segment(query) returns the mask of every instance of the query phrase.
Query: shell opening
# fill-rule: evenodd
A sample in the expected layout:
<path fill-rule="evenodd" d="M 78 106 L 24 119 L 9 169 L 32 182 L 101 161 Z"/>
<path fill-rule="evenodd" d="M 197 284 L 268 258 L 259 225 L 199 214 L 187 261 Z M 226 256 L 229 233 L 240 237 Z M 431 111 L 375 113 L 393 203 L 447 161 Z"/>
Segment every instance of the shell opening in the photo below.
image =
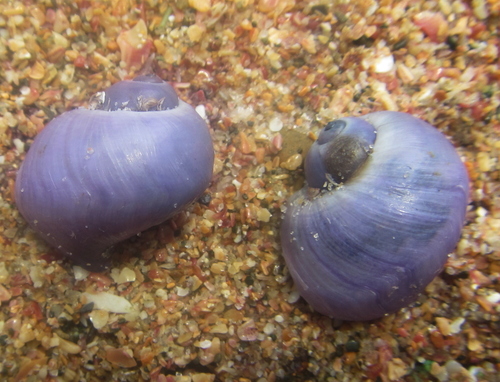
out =
<path fill-rule="evenodd" d="M 363 119 L 350 117 L 333 121 L 328 123 L 319 135 L 318 139 L 311 148 L 306 159 L 305 169 L 307 182 L 310 187 L 328 189 L 336 188 L 347 181 L 355 175 L 358 170 L 362 167 L 372 153 L 376 138 L 376 130 L 372 125 Z"/>

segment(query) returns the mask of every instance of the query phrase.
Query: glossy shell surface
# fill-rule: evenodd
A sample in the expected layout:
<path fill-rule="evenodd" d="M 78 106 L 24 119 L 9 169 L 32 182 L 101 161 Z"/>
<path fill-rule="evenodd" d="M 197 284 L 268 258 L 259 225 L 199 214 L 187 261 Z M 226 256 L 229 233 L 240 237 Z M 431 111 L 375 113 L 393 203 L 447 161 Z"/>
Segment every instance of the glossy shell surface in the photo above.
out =
<path fill-rule="evenodd" d="M 454 248 L 460 236 L 468 200 L 468 178 L 465 168 L 451 143 L 436 129 L 427 123 L 408 114 L 393 112 L 379 112 L 362 116 L 359 122 L 372 124 L 376 131 L 376 140 L 366 163 L 346 182 L 321 190 L 305 187 L 289 199 L 284 215 L 281 231 L 281 240 L 285 259 L 299 292 L 316 311 L 338 319 L 359 321 L 374 319 L 398 310 L 415 301 L 422 291 L 443 268 L 449 254 Z M 311 149 L 310 156 L 319 149 L 317 142 Z"/>
<path fill-rule="evenodd" d="M 182 101 L 178 101 L 178 106 L 168 110 L 142 112 L 126 110 L 111 111 L 78 109 L 67 112 L 51 121 L 36 138 L 29 150 L 17 176 L 16 187 L 16 202 L 20 211 L 32 228 L 50 244 L 77 264 L 94 271 L 103 271 L 109 264 L 106 251 L 110 246 L 168 219 L 199 197 L 211 181 L 214 154 L 208 127 L 192 107 Z"/>

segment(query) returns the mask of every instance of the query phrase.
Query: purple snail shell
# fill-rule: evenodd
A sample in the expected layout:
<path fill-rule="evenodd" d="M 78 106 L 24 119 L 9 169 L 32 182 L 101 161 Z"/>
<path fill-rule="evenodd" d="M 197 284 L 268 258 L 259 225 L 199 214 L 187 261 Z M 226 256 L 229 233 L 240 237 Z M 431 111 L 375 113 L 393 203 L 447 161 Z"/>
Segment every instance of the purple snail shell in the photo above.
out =
<path fill-rule="evenodd" d="M 108 249 L 117 243 L 165 221 L 197 199 L 208 186 L 212 176 L 214 156 L 213 146 L 207 124 L 190 105 L 180 100 L 171 86 L 155 76 L 141 76 L 131 81 L 121 81 L 93 97 L 89 109 L 80 108 L 64 113 L 50 122 L 35 139 L 18 173 L 16 183 L 16 203 L 22 215 L 33 229 L 53 247 L 79 265 L 91 271 L 103 271 L 109 267 L 110 262 Z"/>
<path fill-rule="evenodd" d="M 466 170 L 454 148 L 444 135 L 427 123 L 406 113 L 383 111 L 359 117 L 342 118 L 327 124 L 309 151 L 305 164 L 307 185 L 290 198 L 285 208 L 281 230 L 281 241 L 285 260 L 299 293 L 316 311 L 336 319 L 355 321 L 371 320 L 396 311 L 412 303 L 441 270 L 460 237 L 468 202 L 469 182 Z"/>

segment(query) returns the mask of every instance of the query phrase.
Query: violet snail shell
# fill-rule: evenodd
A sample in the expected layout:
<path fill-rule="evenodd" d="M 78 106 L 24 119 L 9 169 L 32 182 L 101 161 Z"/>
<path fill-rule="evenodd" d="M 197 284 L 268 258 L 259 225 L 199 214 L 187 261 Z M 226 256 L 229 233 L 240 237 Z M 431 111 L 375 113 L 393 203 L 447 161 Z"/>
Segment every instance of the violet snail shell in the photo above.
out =
<path fill-rule="evenodd" d="M 468 202 L 469 182 L 465 167 L 453 146 L 442 133 L 424 121 L 405 113 L 382 111 L 359 117 L 342 118 L 327 124 L 309 151 L 305 165 L 307 185 L 290 198 L 285 208 L 281 230 L 283 254 L 298 291 L 317 312 L 338 319 L 359 321 L 375 319 L 398 310 L 412 303 L 441 270 L 460 237 Z"/>
<path fill-rule="evenodd" d="M 207 124 L 190 105 L 180 100 L 171 86 L 155 76 L 141 76 L 132 81 L 121 81 L 93 97 L 90 109 L 81 108 L 66 112 L 50 122 L 34 140 L 18 173 L 16 183 L 16 204 L 29 225 L 48 243 L 76 264 L 93 271 L 102 271 L 109 267 L 109 247 L 168 219 L 194 201 L 205 191 L 211 181 L 214 157 L 213 145 Z"/>

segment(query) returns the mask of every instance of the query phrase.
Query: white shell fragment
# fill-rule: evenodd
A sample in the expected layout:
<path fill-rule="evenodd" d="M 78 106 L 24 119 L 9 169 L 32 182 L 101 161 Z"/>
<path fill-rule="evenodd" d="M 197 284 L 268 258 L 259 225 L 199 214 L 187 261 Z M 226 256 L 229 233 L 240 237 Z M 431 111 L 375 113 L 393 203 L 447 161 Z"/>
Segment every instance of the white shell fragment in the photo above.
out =
<path fill-rule="evenodd" d="M 390 56 L 381 56 L 374 60 L 373 67 L 374 72 L 379 73 L 386 73 L 392 70 L 394 66 L 395 63 L 393 55 L 388 55 Z"/>
<path fill-rule="evenodd" d="M 114 295 L 110 293 L 105 292 L 101 292 L 96 294 L 86 293 L 81 294 L 87 299 L 87 303 L 94 302 L 94 309 L 99 309 L 110 312 L 115 313 L 130 313 L 133 309 L 131 304 L 128 300 L 123 297 Z"/>
<path fill-rule="evenodd" d="M 195 111 L 205 120 L 207 120 L 207 118 L 206 109 L 204 105 L 199 105 L 195 107 Z"/>
<path fill-rule="evenodd" d="M 84 280 L 90 273 L 91 272 L 79 266 L 73 266 L 74 276 L 76 281 Z"/>
<path fill-rule="evenodd" d="M 277 117 L 275 117 L 270 121 L 269 126 L 270 130 L 274 132 L 278 132 L 279 131 L 283 128 L 283 122 Z"/>

